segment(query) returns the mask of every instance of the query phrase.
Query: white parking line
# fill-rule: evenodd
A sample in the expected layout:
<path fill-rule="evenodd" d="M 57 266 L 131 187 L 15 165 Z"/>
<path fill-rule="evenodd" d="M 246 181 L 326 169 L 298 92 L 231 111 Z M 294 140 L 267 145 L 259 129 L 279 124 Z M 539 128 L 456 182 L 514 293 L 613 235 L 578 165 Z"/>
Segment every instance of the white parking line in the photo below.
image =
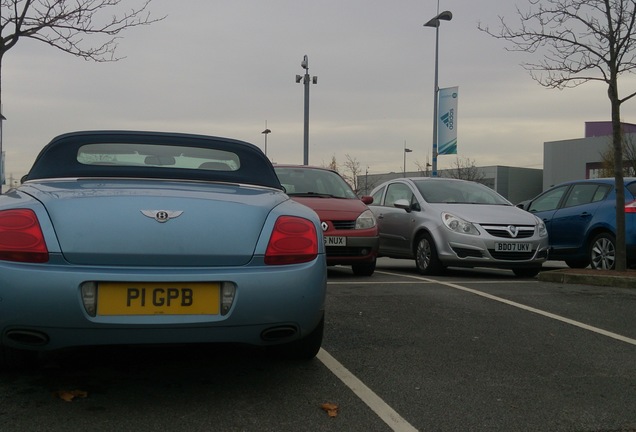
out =
<path fill-rule="evenodd" d="M 381 285 L 385 285 L 388 283 L 385 281 L 353 281 L 349 282 L 336 280 L 326 282 L 329 285 L 374 285 L 376 284 Z M 487 281 L 471 281 L 471 284 L 510 284 L 510 280 L 499 280 L 495 281 L 489 280 Z M 524 280 L 520 281 L 516 280 L 513 282 L 516 284 L 535 284 L 539 282 L 535 280 Z M 408 281 L 391 281 L 391 285 L 404 284 L 411 284 L 414 282 Z M 441 282 L 434 280 L 428 279 L 423 280 L 423 282 L 436 284 Z M 446 283 L 456 283 L 451 281 L 446 281 Z M 383 272 L 375 271 L 378 273 L 385 273 Z"/>
<path fill-rule="evenodd" d="M 515 307 L 562 322 L 590 331 L 636 346 L 636 340 L 625 336 L 595 327 L 548 312 L 518 303 L 499 297 L 453 283 L 441 281 L 436 281 L 432 279 L 416 276 L 380 271 L 375 270 L 378 273 L 400 277 L 405 277 L 423 281 L 429 283 L 434 282 L 441 285 L 467 292 Z"/>
<path fill-rule="evenodd" d="M 382 285 L 388 283 L 385 281 L 353 281 L 351 282 L 339 281 L 328 281 L 327 284 L 330 285 L 371 285 L 378 284 Z M 391 284 L 412 284 L 412 281 L 392 281 Z M 435 281 L 431 281 L 431 283 L 438 283 Z"/>
<path fill-rule="evenodd" d="M 316 357 L 349 388 L 377 415 L 394 431 L 399 432 L 412 432 L 417 430 L 368 387 L 326 351 L 322 347 Z"/>

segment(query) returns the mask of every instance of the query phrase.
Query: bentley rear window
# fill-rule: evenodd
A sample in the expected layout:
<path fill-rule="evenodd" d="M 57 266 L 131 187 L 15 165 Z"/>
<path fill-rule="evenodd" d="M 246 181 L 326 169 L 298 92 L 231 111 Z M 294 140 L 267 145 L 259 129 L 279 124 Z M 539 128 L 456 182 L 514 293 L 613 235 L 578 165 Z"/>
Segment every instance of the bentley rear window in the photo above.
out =
<path fill-rule="evenodd" d="M 270 161 L 258 147 L 247 142 L 220 137 L 180 133 L 133 131 L 80 131 L 57 136 L 42 149 L 24 181 L 43 179 L 60 179 L 115 178 L 226 182 L 270 187 L 283 189 Z"/>
<path fill-rule="evenodd" d="M 223 150 L 209 148 L 161 145 L 117 142 L 119 143 L 94 143 L 82 145 L 77 152 L 77 160 L 80 164 L 89 165 L 128 166 L 210 170 L 221 171 L 237 171 L 240 167 L 240 160 L 237 154 Z"/>

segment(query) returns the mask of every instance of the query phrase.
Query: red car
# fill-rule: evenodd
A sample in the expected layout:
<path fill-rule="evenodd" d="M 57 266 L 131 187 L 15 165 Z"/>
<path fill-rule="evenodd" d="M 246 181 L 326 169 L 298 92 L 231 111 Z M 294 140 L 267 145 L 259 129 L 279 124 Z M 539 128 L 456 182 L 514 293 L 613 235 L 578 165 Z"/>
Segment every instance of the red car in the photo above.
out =
<path fill-rule="evenodd" d="M 374 216 L 367 206 L 374 200 L 368 196 L 359 198 L 344 179 L 335 171 L 325 168 L 291 165 L 275 165 L 275 171 L 290 198 L 314 210 L 320 218 L 324 236 L 327 258 L 327 265 L 351 265 L 354 275 L 371 276 L 375 269 L 379 242 L 378 227 Z"/>

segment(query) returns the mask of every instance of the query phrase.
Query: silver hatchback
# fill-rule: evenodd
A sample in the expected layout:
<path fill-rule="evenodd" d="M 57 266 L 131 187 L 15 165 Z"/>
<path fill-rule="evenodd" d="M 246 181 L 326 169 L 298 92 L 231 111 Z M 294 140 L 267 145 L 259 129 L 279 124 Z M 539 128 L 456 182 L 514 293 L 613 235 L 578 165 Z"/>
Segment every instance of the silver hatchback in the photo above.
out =
<path fill-rule="evenodd" d="M 369 206 L 378 221 L 380 239 L 379 256 L 415 259 L 417 269 L 422 274 L 435 274 L 449 266 L 462 267 L 485 267 L 511 269 L 518 277 L 533 277 L 539 272 L 548 255 L 548 237 L 546 227 L 540 219 L 516 207 L 492 189 L 475 182 L 454 179 L 421 177 L 393 179 L 382 184 L 372 191 L 373 203 Z"/>

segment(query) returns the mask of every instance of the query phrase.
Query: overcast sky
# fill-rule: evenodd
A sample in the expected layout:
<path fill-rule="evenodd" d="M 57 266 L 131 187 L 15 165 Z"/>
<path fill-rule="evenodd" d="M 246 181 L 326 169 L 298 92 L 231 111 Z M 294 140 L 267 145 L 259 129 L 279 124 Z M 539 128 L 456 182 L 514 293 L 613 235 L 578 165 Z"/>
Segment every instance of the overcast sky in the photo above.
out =
<path fill-rule="evenodd" d="M 303 163 L 303 85 L 295 83 L 295 75 L 305 73 L 300 64 L 304 55 L 309 57 L 309 74 L 318 77 L 318 84 L 310 86 L 310 165 L 327 165 L 333 156 L 342 164 L 347 155 L 359 161 L 364 172 L 378 173 L 402 170 L 404 144 L 414 152 L 407 154 L 407 171 L 432 158 L 435 29 L 422 26 L 437 13 L 437 0 L 182 0 L 152 0 L 151 9 L 153 16 L 168 15 L 163 21 L 123 33 L 117 54 L 127 58 L 113 63 L 90 63 L 33 40 L 23 39 L 4 57 L 2 74 L 3 113 L 7 119 L 3 131 L 7 181 L 25 174 L 42 147 L 58 134 L 76 130 L 125 129 L 188 132 L 236 138 L 264 147 L 265 124 L 272 131 L 268 138 L 267 156 L 279 163 Z M 439 87 L 459 86 L 458 129 L 458 157 L 472 159 L 477 166 L 496 165 L 543 168 L 543 142 L 583 137 L 585 121 L 609 121 L 610 107 L 605 87 L 593 83 L 565 91 L 547 90 L 533 81 L 519 64 L 532 58 L 506 51 L 503 43 L 476 29 L 479 22 L 497 27 L 499 14 L 512 23 L 516 22 L 515 5 L 525 5 L 527 0 L 440 0 L 440 10 L 451 10 L 454 18 L 440 27 Z M 623 105 L 623 121 L 636 123 L 636 100 Z M 636 89 L 634 77 L 621 79 L 621 93 Z M 439 156 L 438 169 L 450 167 L 456 157 Z"/>

